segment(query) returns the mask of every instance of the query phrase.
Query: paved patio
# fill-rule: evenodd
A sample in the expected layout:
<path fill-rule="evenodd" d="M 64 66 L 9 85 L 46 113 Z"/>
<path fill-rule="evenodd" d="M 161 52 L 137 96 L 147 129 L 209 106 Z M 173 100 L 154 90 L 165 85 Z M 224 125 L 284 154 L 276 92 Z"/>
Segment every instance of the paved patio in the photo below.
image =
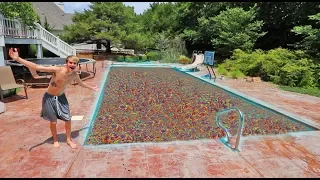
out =
<path fill-rule="evenodd" d="M 57 127 L 60 143 L 60 148 L 53 148 L 48 122 L 43 120 L 39 117 L 41 101 L 46 88 L 28 88 L 29 100 L 15 96 L 5 99 L 7 112 L 0 114 L 0 177 L 320 177 L 320 131 L 290 133 L 283 135 L 241 137 L 240 153 L 232 152 L 217 139 L 179 142 L 155 143 L 135 145 L 111 146 L 107 148 L 90 148 L 82 146 L 78 143 L 84 135 L 83 128 L 89 120 L 93 106 L 98 94 L 84 88 L 69 85 L 66 92 L 70 105 L 72 115 L 84 115 L 83 121 L 72 121 L 72 136 L 78 147 L 72 150 L 65 142 L 64 122 L 59 121 Z M 292 113 L 307 118 L 315 124 L 320 124 L 320 115 L 319 110 L 320 98 L 288 92 L 281 91 L 264 83 L 251 83 L 239 80 L 218 80 L 217 83 L 223 84 Z M 95 78 L 86 80 L 86 82 L 99 85 L 104 71 L 101 67 L 101 62 L 97 62 L 97 73 Z M 23 91 L 17 94 L 24 96 Z"/>

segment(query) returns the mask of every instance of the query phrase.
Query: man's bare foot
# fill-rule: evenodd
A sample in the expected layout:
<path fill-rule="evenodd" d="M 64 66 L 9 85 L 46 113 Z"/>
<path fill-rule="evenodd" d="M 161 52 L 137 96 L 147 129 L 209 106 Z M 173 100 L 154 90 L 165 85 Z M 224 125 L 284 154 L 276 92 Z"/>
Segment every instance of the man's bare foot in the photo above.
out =
<path fill-rule="evenodd" d="M 59 148 L 60 146 L 58 141 L 56 141 L 55 143 L 54 141 L 54 146 L 55 148 Z"/>
<path fill-rule="evenodd" d="M 77 145 L 70 140 L 67 140 L 67 144 L 73 149 L 76 148 Z"/>

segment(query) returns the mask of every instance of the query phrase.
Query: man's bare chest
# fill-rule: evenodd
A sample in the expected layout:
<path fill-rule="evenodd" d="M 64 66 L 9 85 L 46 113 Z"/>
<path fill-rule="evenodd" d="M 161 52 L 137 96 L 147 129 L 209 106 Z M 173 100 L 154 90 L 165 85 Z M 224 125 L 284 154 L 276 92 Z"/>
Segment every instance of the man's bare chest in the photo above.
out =
<path fill-rule="evenodd" d="M 64 74 L 60 75 L 58 74 L 54 76 L 53 76 L 51 81 L 51 85 L 55 87 L 64 86 L 67 84 L 68 84 L 75 78 L 71 75 Z"/>

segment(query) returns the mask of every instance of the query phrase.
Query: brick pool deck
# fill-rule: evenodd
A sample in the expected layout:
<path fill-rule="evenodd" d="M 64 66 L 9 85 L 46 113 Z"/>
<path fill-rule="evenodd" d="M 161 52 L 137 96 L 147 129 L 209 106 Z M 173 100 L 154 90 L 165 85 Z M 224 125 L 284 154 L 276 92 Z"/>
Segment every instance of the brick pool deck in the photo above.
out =
<path fill-rule="evenodd" d="M 83 121 L 72 121 L 72 136 L 78 147 L 72 150 L 65 142 L 64 122 L 59 121 L 57 126 L 60 148 L 53 148 L 48 122 L 43 120 L 39 117 L 41 101 L 46 88 L 28 88 L 29 100 L 24 99 L 18 96 L 14 96 L 5 99 L 7 112 L 0 114 L 0 177 L 316 177 L 320 177 L 320 131 L 290 133 L 282 135 L 256 136 L 241 137 L 240 153 L 233 152 L 227 148 L 218 140 L 201 140 L 178 142 L 154 143 L 141 145 L 125 145 L 117 147 L 99 148 L 90 148 L 79 145 L 79 139 L 84 136 L 83 127 L 89 120 L 91 110 L 98 94 L 84 88 L 70 85 L 66 91 L 70 105 L 72 115 L 84 115 Z M 220 83 L 297 115 L 305 117 L 316 124 L 320 124 L 320 98 L 282 91 L 265 83 L 251 83 L 239 80 L 218 79 L 216 83 Z M 97 73 L 95 78 L 86 80 L 87 83 L 99 85 L 102 79 L 103 70 L 101 66 L 101 62 L 97 62 Z M 23 96 L 24 91 L 17 93 Z"/>

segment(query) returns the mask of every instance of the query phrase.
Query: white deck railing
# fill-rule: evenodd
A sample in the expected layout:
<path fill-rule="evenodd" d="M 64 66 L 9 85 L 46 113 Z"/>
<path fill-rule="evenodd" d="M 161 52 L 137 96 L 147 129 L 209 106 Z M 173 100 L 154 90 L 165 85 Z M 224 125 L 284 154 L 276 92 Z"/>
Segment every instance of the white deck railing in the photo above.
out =
<path fill-rule="evenodd" d="M 65 57 L 69 55 L 76 55 L 76 49 L 71 46 L 53 34 L 48 31 L 39 24 L 35 23 L 36 26 L 34 27 L 27 26 L 23 24 L 18 20 L 13 19 L 1 18 L 0 21 L 0 35 L 2 35 L 6 37 L 19 38 L 25 38 L 38 39 L 42 40 L 42 46 L 47 49 L 60 56 L 61 57 Z"/>
<path fill-rule="evenodd" d="M 71 46 L 53 34 L 48 31 L 39 24 L 37 23 L 35 23 L 38 28 L 37 28 L 39 31 L 40 39 L 43 40 L 43 46 L 46 46 L 47 49 L 50 50 L 56 51 L 61 54 L 61 53 L 65 55 L 65 56 L 72 55 L 76 55 L 76 49 Z"/>
<path fill-rule="evenodd" d="M 36 39 L 38 36 L 36 31 L 29 26 L 27 26 L 21 23 L 17 20 L 13 20 L 5 18 L 1 18 L 0 21 L 1 30 L 0 28 L 0 34 L 5 36 L 7 37 L 9 36 L 15 38 L 31 38 Z"/>

